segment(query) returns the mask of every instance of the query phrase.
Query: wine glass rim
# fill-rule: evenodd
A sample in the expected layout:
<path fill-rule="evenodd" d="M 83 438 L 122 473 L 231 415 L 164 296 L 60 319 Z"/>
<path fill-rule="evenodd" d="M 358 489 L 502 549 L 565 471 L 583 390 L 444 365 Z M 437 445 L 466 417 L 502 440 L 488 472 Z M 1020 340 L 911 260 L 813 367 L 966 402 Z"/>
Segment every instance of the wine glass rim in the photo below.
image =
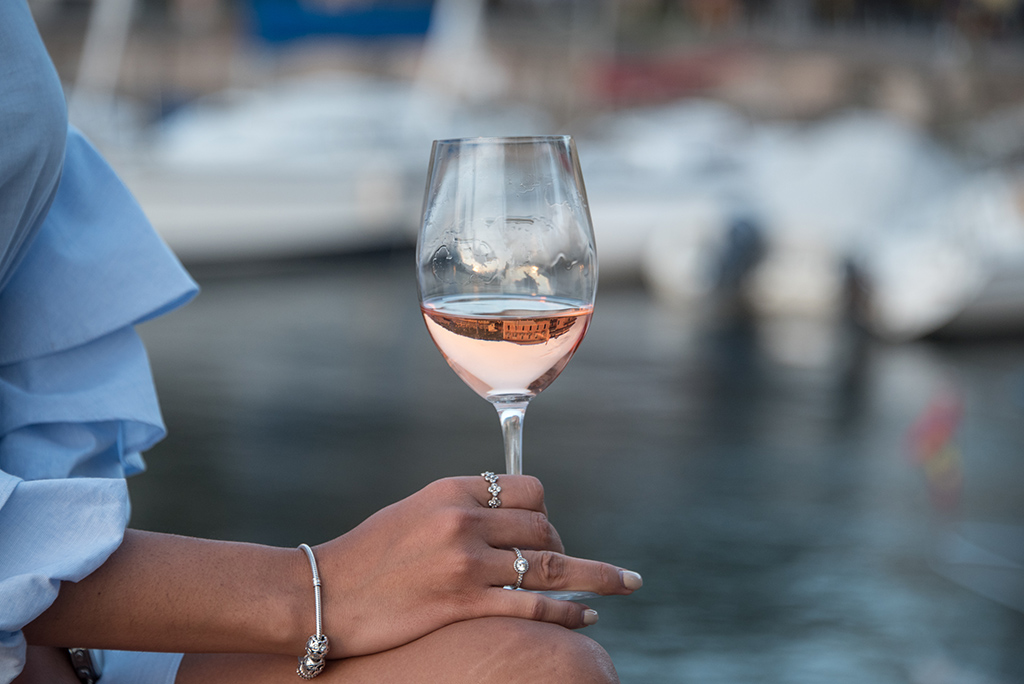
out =
<path fill-rule="evenodd" d="M 433 141 L 437 144 L 443 144 L 447 145 L 456 144 L 523 144 L 541 142 L 565 142 L 573 140 L 571 135 L 538 135 L 534 136 L 491 136 L 469 137 L 441 139 Z"/>

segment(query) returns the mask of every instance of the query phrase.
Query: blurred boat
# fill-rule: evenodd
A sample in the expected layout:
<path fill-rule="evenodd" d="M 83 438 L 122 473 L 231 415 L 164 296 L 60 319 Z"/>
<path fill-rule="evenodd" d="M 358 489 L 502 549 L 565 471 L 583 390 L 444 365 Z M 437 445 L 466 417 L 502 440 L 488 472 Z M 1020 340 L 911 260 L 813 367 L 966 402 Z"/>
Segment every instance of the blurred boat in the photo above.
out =
<path fill-rule="evenodd" d="M 848 313 L 852 272 L 859 287 L 860 322 L 877 336 L 899 342 L 941 332 L 969 335 L 1024 329 L 1024 184 L 1009 171 L 975 171 L 918 130 L 879 114 L 849 113 L 808 125 L 746 122 L 722 105 L 683 101 L 667 107 L 623 114 L 623 119 L 604 131 L 605 156 L 586 175 L 591 188 L 595 224 L 612 238 L 614 249 L 638 251 L 641 271 L 657 296 L 677 306 L 697 306 L 717 297 L 734 297 L 738 287 L 750 310 L 761 319 L 837 322 Z M 747 221 L 760 233 L 759 258 L 746 260 L 743 282 L 720 277 L 736 257 L 736 221 Z M 622 184 L 619 191 L 605 193 L 617 168 Z M 626 235 L 643 246 L 624 242 Z"/>
<path fill-rule="evenodd" d="M 1024 182 L 1005 172 L 994 171 L 965 178 L 948 192 L 909 208 L 883 240 L 864 246 L 857 260 L 869 289 L 864 321 L 880 336 L 898 341 L 917 338 L 938 332 L 966 336 L 1024 331 Z"/>
<path fill-rule="evenodd" d="M 452 108 L 444 97 L 407 83 L 360 75 L 329 73 L 280 82 L 255 91 L 227 93 L 184 107 L 148 132 L 144 143 L 131 146 L 124 155 L 114 148 L 107 153 L 165 240 L 186 260 L 234 259 L 388 247 L 409 244 L 415 239 L 431 141 L 438 137 L 531 132 L 546 127 L 544 116 L 528 108 L 502 107 L 500 111 L 483 106 Z"/>
<path fill-rule="evenodd" d="M 297 255 L 385 246 L 408 240 L 409 225 L 414 225 L 422 186 L 416 174 L 427 154 L 423 139 L 430 128 L 429 115 L 414 121 L 406 117 L 413 108 L 411 91 L 403 85 L 359 76 L 327 75 L 280 83 L 259 90 L 223 93 L 185 107 L 147 131 L 144 143 L 106 152 L 165 240 L 185 260 L 215 260 Z"/>
<path fill-rule="evenodd" d="M 116 75 L 124 52 L 134 0 L 95 0 L 81 66 L 70 100 L 71 119 L 97 142 L 169 245 L 186 261 L 246 259 L 392 247 L 411 243 L 415 238 L 431 140 L 446 137 L 529 134 L 548 130 L 548 118 L 534 108 L 476 100 L 470 95 L 489 92 L 481 83 L 493 84 L 496 75 L 482 39 L 481 0 L 395 0 L 396 13 L 385 3 L 367 7 L 316 8 L 292 3 L 254 1 L 255 30 L 261 38 L 276 43 L 315 33 L 418 35 L 426 32 L 419 76 L 410 82 L 335 71 L 268 83 L 256 89 L 230 90 L 187 104 L 154 124 L 144 125 L 127 104 L 115 98 Z"/>

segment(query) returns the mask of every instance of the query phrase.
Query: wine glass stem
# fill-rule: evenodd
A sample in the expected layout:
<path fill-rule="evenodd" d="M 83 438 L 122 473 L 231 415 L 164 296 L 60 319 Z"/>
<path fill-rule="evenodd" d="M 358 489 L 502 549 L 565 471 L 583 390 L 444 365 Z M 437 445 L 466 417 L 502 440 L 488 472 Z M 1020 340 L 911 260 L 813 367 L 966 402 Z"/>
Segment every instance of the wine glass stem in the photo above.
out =
<path fill-rule="evenodd" d="M 522 474 L 522 426 L 527 404 L 523 403 L 496 405 L 502 428 L 504 443 L 507 474 L 518 475 Z"/>

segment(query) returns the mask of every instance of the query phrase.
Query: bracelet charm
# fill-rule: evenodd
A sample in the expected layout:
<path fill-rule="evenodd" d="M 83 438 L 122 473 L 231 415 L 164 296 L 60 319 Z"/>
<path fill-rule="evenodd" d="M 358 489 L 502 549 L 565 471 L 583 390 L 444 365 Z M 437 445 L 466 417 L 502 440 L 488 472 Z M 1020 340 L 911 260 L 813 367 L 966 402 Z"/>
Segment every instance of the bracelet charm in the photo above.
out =
<path fill-rule="evenodd" d="M 304 679 L 312 679 L 322 672 L 326 664 L 325 657 L 329 649 L 329 642 L 326 635 L 312 635 L 307 642 L 306 647 L 306 654 L 299 657 L 299 662 L 297 670 L 297 674 Z"/>

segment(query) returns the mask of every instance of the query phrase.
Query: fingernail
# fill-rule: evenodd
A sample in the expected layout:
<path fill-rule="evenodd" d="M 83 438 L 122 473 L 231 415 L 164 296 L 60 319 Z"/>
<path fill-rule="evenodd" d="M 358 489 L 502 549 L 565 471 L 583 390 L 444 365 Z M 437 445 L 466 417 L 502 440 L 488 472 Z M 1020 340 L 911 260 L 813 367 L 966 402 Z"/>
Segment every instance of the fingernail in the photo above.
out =
<path fill-rule="evenodd" d="M 583 622 L 585 626 L 589 626 L 594 624 L 598 622 L 599 617 L 597 611 L 592 609 L 588 609 L 583 612 Z"/>
<path fill-rule="evenodd" d="M 630 590 L 635 590 L 641 588 L 643 585 L 643 580 L 640 574 L 632 571 L 624 570 L 620 570 L 620 577 L 624 587 Z"/>

